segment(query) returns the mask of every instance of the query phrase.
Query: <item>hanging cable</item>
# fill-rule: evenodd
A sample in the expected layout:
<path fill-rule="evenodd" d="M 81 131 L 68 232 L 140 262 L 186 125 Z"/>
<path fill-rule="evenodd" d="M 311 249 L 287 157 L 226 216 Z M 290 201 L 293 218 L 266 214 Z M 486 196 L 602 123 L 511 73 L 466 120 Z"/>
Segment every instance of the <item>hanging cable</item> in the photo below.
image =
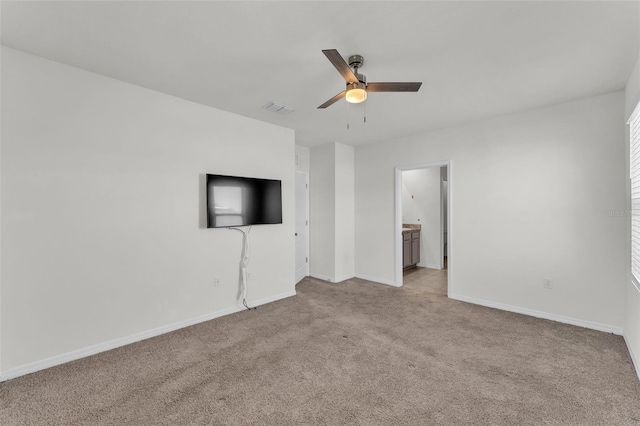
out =
<path fill-rule="evenodd" d="M 249 234 L 251 230 L 251 226 L 249 226 L 247 231 L 234 227 L 228 227 L 227 229 L 239 231 L 243 234 L 243 248 L 241 256 L 240 266 L 240 291 L 243 305 L 247 310 L 256 309 L 255 307 L 252 308 L 248 306 L 246 300 L 248 288 L 248 266 L 250 258 L 250 247 Z"/>

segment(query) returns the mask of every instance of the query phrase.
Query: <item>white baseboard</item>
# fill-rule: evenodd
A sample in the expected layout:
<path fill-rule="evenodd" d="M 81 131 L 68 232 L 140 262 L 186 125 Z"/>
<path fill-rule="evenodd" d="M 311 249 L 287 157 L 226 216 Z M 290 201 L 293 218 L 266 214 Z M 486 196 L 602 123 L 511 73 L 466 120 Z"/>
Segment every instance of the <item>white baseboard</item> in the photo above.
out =
<path fill-rule="evenodd" d="M 640 360 L 636 355 L 633 350 L 627 338 L 626 334 L 623 333 L 623 337 L 631 358 L 635 369 L 636 375 L 637 375 L 639 380 L 640 380 Z"/>
<path fill-rule="evenodd" d="M 333 283 L 338 283 L 349 279 L 354 278 L 354 275 L 346 275 L 338 277 L 331 277 L 320 274 L 314 273 L 310 273 L 310 276 L 321 280 Z"/>
<path fill-rule="evenodd" d="M 310 276 L 314 278 L 333 283 L 338 283 L 349 279 L 354 278 L 354 275 L 348 275 L 337 277 L 329 277 L 321 274 L 311 273 Z"/>
<path fill-rule="evenodd" d="M 311 276 L 311 277 L 325 281 L 332 282 L 332 283 L 335 282 L 331 277 L 320 274 L 314 273 L 310 273 L 309 276 Z"/>
<path fill-rule="evenodd" d="M 354 277 L 354 275 L 347 275 L 339 277 L 331 277 L 320 274 L 315 273 L 311 273 L 310 276 L 314 278 L 333 283 L 337 283 L 350 279 Z"/>
<path fill-rule="evenodd" d="M 535 317 L 578 326 L 599 331 L 611 333 L 618 335 L 623 335 L 623 328 L 569 317 L 529 309 L 476 298 L 466 296 L 457 294 L 449 294 L 448 297 L 452 299 L 493 308 L 511 312 L 518 313 Z"/>
<path fill-rule="evenodd" d="M 346 275 L 339 277 L 335 277 L 335 282 L 338 283 L 355 277 L 355 275 Z"/>
<path fill-rule="evenodd" d="M 395 287 L 401 287 L 401 284 L 399 285 L 394 281 L 384 279 L 365 275 L 360 274 L 356 274 L 355 277 L 358 278 L 382 284 L 389 285 Z"/>
<path fill-rule="evenodd" d="M 378 283 L 392 286 L 396 287 L 400 287 L 394 281 L 386 280 L 374 277 L 358 274 L 350 276 L 339 277 L 333 278 L 320 274 L 315 273 L 311 273 L 310 276 L 321 280 L 336 283 L 349 279 L 354 278 L 358 278 Z"/>
<path fill-rule="evenodd" d="M 12 368 L 0 373 L 0 382 L 8 380 L 48 368 L 113 349 L 167 333 L 193 325 L 245 310 L 245 306 L 239 305 L 234 307 L 225 309 L 186 320 L 138 333 L 117 339 L 83 348 Z M 257 300 L 247 302 L 252 307 L 259 306 L 296 295 L 295 289 L 294 290 Z"/>
<path fill-rule="evenodd" d="M 433 264 L 427 263 L 425 264 L 418 264 L 418 266 L 421 266 L 432 269 L 436 269 L 440 270 L 442 269 L 442 265 L 438 264 Z"/>

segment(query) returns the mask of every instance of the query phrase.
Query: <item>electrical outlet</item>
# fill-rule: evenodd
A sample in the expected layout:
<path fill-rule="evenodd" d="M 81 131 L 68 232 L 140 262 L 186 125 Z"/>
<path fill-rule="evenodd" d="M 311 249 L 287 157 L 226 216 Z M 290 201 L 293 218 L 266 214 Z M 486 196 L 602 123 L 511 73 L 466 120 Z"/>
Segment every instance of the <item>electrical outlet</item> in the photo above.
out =
<path fill-rule="evenodd" d="M 217 277 L 214 277 L 214 287 L 219 287 L 221 286 L 221 282 L 219 277 L 215 276 Z"/>
<path fill-rule="evenodd" d="M 552 289 L 552 282 L 550 278 L 543 278 L 543 288 L 548 289 Z"/>

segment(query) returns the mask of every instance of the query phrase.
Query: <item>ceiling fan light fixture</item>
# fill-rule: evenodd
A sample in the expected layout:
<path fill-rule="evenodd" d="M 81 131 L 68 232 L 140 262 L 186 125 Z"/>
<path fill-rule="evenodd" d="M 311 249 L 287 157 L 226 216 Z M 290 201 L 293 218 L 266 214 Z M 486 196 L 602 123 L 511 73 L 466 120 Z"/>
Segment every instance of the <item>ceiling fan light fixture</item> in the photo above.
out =
<path fill-rule="evenodd" d="M 360 103 L 366 101 L 367 97 L 366 87 L 364 83 L 359 82 L 357 83 L 348 83 L 346 91 L 345 98 L 349 103 Z"/>
<path fill-rule="evenodd" d="M 364 58 L 360 55 L 353 55 L 349 57 L 348 64 L 336 49 L 327 49 L 322 51 L 327 58 L 341 75 L 344 79 L 346 83 L 346 89 L 342 91 L 318 107 L 318 109 L 324 109 L 332 105 L 336 102 L 344 98 L 350 103 L 363 103 L 367 98 L 368 92 L 416 92 L 421 88 L 422 82 L 375 82 L 371 83 L 367 82 L 366 77 L 358 72 L 364 62 Z"/>

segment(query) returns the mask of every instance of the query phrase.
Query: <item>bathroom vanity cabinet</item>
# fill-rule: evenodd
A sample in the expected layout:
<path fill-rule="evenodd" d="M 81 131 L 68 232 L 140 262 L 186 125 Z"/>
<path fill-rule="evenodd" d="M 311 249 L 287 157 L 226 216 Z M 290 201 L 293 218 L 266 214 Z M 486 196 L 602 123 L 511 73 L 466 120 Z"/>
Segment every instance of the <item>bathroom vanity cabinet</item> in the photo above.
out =
<path fill-rule="evenodd" d="M 420 259 L 420 229 L 403 229 L 402 235 L 403 239 L 403 269 L 407 269 L 415 266 L 419 263 Z"/>

